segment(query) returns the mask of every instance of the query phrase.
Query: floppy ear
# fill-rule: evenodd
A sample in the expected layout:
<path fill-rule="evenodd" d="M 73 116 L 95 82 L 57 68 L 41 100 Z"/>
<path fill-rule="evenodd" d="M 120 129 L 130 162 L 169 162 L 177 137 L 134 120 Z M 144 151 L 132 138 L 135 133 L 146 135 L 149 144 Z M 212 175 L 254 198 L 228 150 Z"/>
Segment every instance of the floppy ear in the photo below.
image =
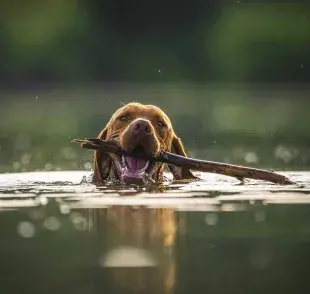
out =
<path fill-rule="evenodd" d="M 191 171 L 189 169 L 171 165 L 168 165 L 169 168 L 172 174 L 173 174 L 174 180 L 191 179 L 197 179 L 197 177 L 193 175 Z M 171 153 L 187 157 L 187 156 L 180 138 L 179 138 L 175 135 L 173 136 L 171 147 Z"/>
<path fill-rule="evenodd" d="M 101 184 L 105 180 L 108 178 L 110 168 L 111 164 L 111 160 L 106 153 L 103 153 L 103 152 L 99 150 L 95 150 L 94 153 L 94 170 L 92 179 L 92 183 L 97 184 Z M 101 131 L 97 138 L 100 139 L 104 140 L 106 139 L 107 133 L 108 128 L 106 127 L 105 129 Z"/>

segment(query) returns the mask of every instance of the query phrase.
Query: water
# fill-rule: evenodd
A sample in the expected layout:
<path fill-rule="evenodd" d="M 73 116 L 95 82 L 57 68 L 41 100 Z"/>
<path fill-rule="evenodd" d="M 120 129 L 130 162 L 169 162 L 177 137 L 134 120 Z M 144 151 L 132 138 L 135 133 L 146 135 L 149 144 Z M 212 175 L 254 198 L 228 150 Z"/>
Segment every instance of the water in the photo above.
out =
<path fill-rule="evenodd" d="M 136 293 L 308 293 L 310 286 L 308 271 L 310 264 L 310 172 L 284 172 L 298 185 L 280 186 L 259 181 L 247 181 L 244 186 L 232 178 L 211 174 L 200 174 L 202 180 L 192 184 L 170 183 L 157 187 L 107 186 L 98 188 L 82 180 L 89 173 L 81 171 L 71 172 L 44 172 L 5 174 L 0 175 L 0 222 L 1 238 L 0 245 L 1 293 Z"/>

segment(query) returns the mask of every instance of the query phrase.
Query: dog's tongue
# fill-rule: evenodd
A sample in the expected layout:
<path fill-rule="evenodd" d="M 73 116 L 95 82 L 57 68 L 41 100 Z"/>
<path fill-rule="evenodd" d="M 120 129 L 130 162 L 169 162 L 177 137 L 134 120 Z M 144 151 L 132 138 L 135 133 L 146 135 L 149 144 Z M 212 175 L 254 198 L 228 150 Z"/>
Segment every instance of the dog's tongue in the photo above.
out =
<path fill-rule="evenodd" d="M 124 156 L 125 166 L 123 170 L 122 171 L 122 179 L 125 183 L 140 184 L 144 182 L 146 174 L 147 162 L 146 160 L 129 157 Z"/>
<path fill-rule="evenodd" d="M 129 157 L 125 157 L 126 164 L 129 169 L 133 171 L 137 171 L 140 170 L 145 167 L 146 163 L 146 161 L 142 159 L 135 158 Z"/>

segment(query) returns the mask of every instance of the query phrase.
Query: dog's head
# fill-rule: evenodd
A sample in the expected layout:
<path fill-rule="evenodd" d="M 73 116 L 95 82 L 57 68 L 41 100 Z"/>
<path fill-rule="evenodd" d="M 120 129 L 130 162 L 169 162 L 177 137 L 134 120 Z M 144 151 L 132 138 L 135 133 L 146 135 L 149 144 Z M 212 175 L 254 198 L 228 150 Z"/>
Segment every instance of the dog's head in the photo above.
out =
<path fill-rule="evenodd" d="M 141 152 L 148 156 L 155 156 L 162 151 L 166 151 L 181 155 L 186 156 L 181 140 L 176 136 L 169 118 L 160 108 L 152 105 L 144 105 L 137 103 L 129 103 L 116 111 L 105 128 L 101 132 L 97 138 L 112 141 L 113 141 L 126 151 L 134 151 Z M 161 163 L 157 163 L 125 156 L 119 156 L 115 154 L 107 154 L 100 151 L 95 151 L 94 156 L 94 168 L 93 183 L 101 183 L 105 180 L 120 180 L 126 183 L 145 183 L 151 179 L 156 182 L 162 182 L 164 165 Z M 168 166 L 173 174 L 175 179 L 195 178 L 189 170 L 172 166 Z"/>

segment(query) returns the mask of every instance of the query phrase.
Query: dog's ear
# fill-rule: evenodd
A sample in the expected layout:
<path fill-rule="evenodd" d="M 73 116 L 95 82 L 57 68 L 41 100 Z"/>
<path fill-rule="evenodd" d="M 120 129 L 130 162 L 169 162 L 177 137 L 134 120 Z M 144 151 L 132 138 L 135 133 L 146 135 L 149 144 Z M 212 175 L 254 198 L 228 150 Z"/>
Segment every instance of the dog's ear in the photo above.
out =
<path fill-rule="evenodd" d="M 168 165 L 169 168 L 172 174 L 173 174 L 174 180 L 191 179 L 197 179 L 197 177 L 193 175 L 191 171 L 189 169 L 171 165 Z M 186 153 L 183 146 L 181 139 L 174 135 L 171 146 L 171 153 L 187 157 Z"/>
<path fill-rule="evenodd" d="M 111 162 L 111 161 L 107 154 L 99 150 L 95 150 L 94 153 L 94 170 L 92 179 L 92 183 L 97 184 L 102 184 L 104 180 L 106 180 L 108 176 L 108 171 L 110 170 Z M 97 138 L 103 140 L 105 140 L 107 136 L 108 128 L 107 126 L 106 128 L 101 131 Z"/>

